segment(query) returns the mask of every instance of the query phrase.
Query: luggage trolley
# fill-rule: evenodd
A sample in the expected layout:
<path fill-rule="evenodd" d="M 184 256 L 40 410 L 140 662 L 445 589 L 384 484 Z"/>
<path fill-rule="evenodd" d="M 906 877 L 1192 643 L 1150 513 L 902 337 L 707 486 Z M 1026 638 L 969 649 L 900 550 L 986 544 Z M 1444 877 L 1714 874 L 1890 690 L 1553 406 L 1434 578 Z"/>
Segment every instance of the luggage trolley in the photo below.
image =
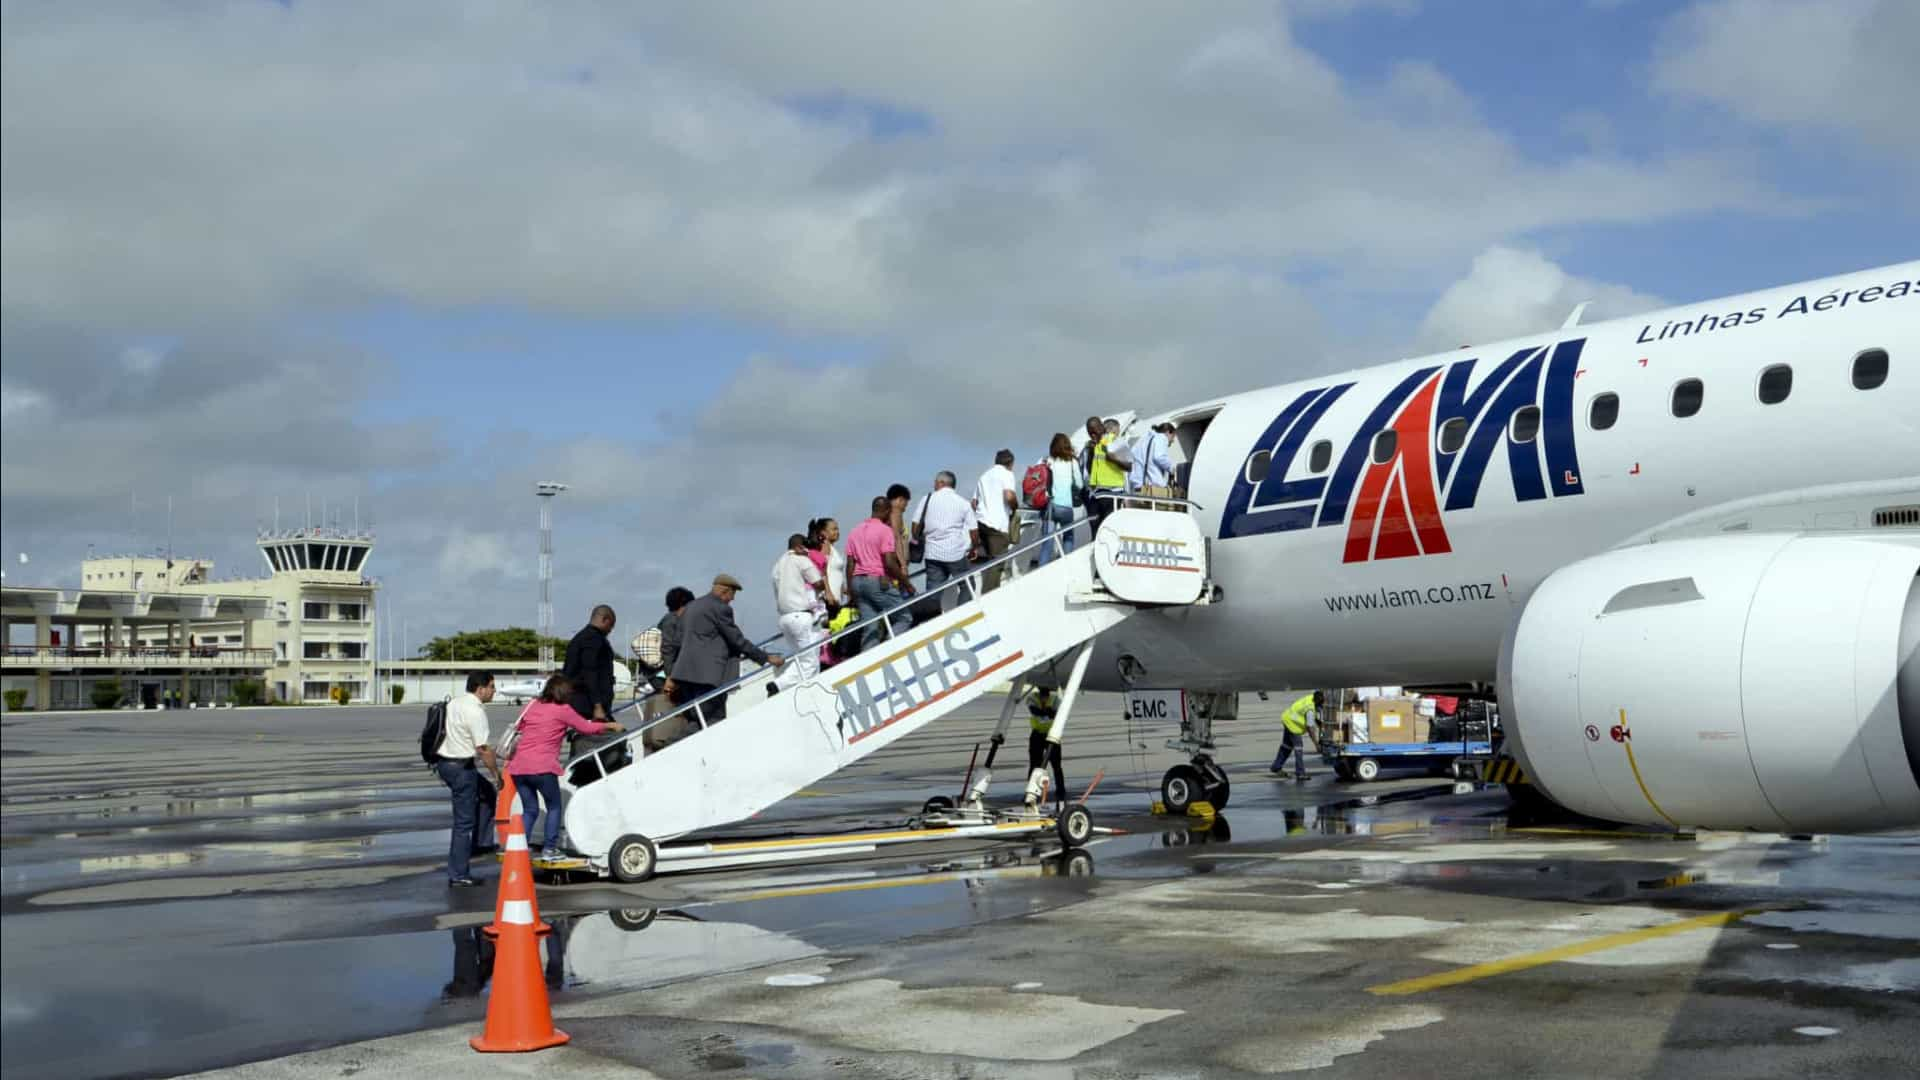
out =
<path fill-rule="evenodd" d="M 1360 700 L 1349 690 L 1329 690 L 1328 699 L 1341 705 L 1316 718 L 1315 737 L 1321 758 L 1341 780 L 1364 782 L 1376 781 L 1386 769 L 1420 770 L 1434 775 L 1449 774 L 1458 779 L 1472 779 L 1482 774 L 1481 763 L 1492 761 L 1499 753 L 1501 743 L 1494 718 L 1489 710 L 1474 710 L 1479 715 L 1460 715 L 1455 722 L 1457 737 L 1410 743 L 1354 741 L 1354 731 L 1343 715 Z"/>

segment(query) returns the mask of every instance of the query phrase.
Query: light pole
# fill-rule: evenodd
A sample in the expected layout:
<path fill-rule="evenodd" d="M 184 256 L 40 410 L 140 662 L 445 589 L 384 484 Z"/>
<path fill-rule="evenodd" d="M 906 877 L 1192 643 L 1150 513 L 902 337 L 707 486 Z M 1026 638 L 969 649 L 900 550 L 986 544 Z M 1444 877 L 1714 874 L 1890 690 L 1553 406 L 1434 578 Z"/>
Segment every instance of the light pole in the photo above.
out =
<path fill-rule="evenodd" d="M 552 560 L 551 505 L 553 497 L 567 489 L 568 485 L 558 482 L 545 481 L 536 483 L 535 487 L 540 509 L 541 546 L 539 563 L 540 593 L 538 620 L 539 647 L 538 652 L 540 669 L 543 675 L 553 669 L 553 651 L 551 645 L 553 615 L 551 597 Z"/>

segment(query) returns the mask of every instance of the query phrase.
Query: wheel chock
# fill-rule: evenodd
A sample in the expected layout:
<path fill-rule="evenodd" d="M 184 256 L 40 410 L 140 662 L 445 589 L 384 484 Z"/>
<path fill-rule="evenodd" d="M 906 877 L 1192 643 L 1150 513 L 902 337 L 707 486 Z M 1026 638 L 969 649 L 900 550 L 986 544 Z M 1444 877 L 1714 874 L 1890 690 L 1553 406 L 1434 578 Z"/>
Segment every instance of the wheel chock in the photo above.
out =
<path fill-rule="evenodd" d="M 1191 817 L 1206 819 L 1211 819 L 1216 816 L 1217 811 L 1211 802 L 1204 800 L 1195 800 L 1187 807 L 1187 814 Z"/>
<path fill-rule="evenodd" d="M 1151 803 L 1151 814 L 1158 816 L 1165 816 L 1167 813 L 1166 805 L 1162 801 L 1156 800 Z"/>

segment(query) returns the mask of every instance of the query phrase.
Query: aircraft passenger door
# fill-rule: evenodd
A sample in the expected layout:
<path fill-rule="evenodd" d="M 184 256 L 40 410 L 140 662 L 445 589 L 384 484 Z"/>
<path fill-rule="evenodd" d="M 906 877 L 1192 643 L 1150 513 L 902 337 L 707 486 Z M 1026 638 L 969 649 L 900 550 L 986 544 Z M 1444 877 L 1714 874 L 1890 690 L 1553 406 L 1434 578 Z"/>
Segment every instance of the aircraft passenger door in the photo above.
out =
<path fill-rule="evenodd" d="M 1173 485 L 1178 496 L 1186 497 L 1191 485 L 1192 471 L 1205 435 L 1220 407 L 1216 405 L 1201 411 L 1176 416 L 1173 421 L 1176 427 L 1170 453 L 1173 459 Z"/>

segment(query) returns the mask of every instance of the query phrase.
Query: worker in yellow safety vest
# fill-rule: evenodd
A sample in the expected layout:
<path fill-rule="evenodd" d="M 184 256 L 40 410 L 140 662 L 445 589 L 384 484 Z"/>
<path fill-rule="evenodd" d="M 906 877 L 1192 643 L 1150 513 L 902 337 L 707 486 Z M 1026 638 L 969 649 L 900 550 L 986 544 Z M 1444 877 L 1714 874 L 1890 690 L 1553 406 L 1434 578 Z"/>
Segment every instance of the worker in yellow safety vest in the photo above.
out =
<path fill-rule="evenodd" d="M 1324 692 L 1314 691 L 1295 700 L 1282 715 L 1284 729 L 1283 738 L 1270 772 L 1277 775 L 1282 774 L 1288 757 L 1294 756 L 1296 781 L 1305 781 L 1309 776 L 1305 764 L 1303 738 L 1309 729 L 1317 711 L 1325 707 Z"/>
<path fill-rule="evenodd" d="M 1089 417 L 1087 424 L 1088 443 L 1085 450 L 1087 483 L 1090 490 L 1087 500 L 1090 539 L 1097 532 L 1101 523 L 1116 507 L 1127 486 L 1128 467 L 1110 459 L 1110 453 L 1120 430 L 1117 420 L 1102 421 L 1097 417 Z"/>
<path fill-rule="evenodd" d="M 1049 741 L 1047 737 L 1057 715 L 1060 702 L 1059 691 L 1036 687 L 1029 698 L 1028 705 L 1030 717 L 1029 756 L 1030 776 L 1026 800 L 1029 806 L 1038 806 L 1041 786 L 1045 781 L 1045 769 L 1050 764 L 1055 802 L 1064 802 L 1065 785 L 1060 744 Z"/>

